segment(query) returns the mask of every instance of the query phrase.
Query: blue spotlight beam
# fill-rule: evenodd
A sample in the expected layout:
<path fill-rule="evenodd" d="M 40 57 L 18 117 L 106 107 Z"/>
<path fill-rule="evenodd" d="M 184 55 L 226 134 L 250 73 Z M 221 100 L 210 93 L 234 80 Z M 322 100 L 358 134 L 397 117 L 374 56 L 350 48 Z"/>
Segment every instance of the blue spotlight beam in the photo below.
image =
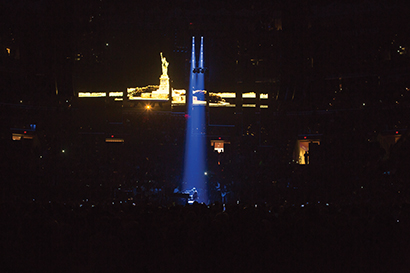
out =
<path fill-rule="evenodd" d="M 201 45 L 199 63 L 199 67 L 196 67 L 195 44 L 195 37 L 192 37 L 192 44 L 191 65 L 190 78 L 190 84 L 187 107 L 187 121 L 186 136 L 185 159 L 185 163 L 184 176 L 182 184 L 182 189 L 186 191 L 194 188 L 198 189 L 199 199 L 196 201 L 208 203 L 208 192 L 206 180 L 206 162 L 205 158 L 206 154 L 205 144 L 206 138 L 205 115 L 205 108 L 203 103 L 196 103 L 199 101 L 204 101 L 204 84 L 203 61 L 203 37 L 201 37 Z"/>
<path fill-rule="evenodd" d="M 201 37 L 200 53 L 199 64 L 197 70 L 196 68 L 197 74 L 197 78 L 196 89 L 199 90 L 205 91 L 204 82 L 204 59 L 203 54 L 204 56 L 203 47 L 203 37 Z M 205 96 L 203 92 L 201 93 L 199 93 L 197 97 L 199 101 L 205 101 Z"/>
<path fill-rule="evenodd" d="M 203 66 L 204 61 L 203 54 L 204 56 L 203 47 L 203 37 L 201 37 L 200 55 L 199 64 L 199 68 L 202 69 L 204 68 L 204 64 Z"/>
<path fill-rule="evenodd" d="M 196 73 L 194 73 L 194 71 L 196 67 L 195 48 L 195 37 L 192 37 L 192 47 L 191 60 L 190 79 L 189 93 L 188 98 L 189 102 L 188 104 L 188 108 L 189 110 L 191 106 L 192 108 L 193 99 L 193 95 L 196 88 Z"/>

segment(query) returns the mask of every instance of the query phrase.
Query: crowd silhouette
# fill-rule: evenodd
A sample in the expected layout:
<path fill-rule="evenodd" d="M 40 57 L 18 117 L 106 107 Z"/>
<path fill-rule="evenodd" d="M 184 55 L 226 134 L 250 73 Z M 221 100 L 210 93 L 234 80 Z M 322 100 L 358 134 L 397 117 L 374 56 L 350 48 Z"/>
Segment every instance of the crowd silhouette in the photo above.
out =
<path fill-rule="evenodd" d="M 409 265 L 406 258 L 410 252 L 408 241 L 410 199 L 407 173 L 409 144 L 406 131 L 401 131 L 399 140 L 386 148 L 379 140 L 383 132 L 367 121 L 372 115 L 364 111 L 302 117 L 311 129 L 319 125 L 323 133 L 320 148 L 314 153 L 310 152 L 310 164 L 302 167 L 293 161 L 292 152 L 295 140 L 293 127 L 302 121 L 278 115 L 273 127 L 266 126 L 265 131 L 271 138 L 270 145 L 261 146 L 258 133 L 252 130 L 256 126 L 244 126 L 243 134 L 231 136 L 223 154 L 215 152 L 210 144 L 207 148 L 209 203 L 187 205 L 172 193 L 179 185 L 182 175 L 186 116 L 177 114 L 143 113 L 119 115 L 121 123 L 111 121 L 109 117 L 116 117 L 116 109 L 106 109 L 94 115 L 101 123 L 78 119 L 85 112 L 57 109 L 38 126 L 34 138 L 13 141 L 4 135 L 2 148 L 7 157 L 2 159 L 4 170 L 1 198 L 1 272 L 211 272 L 260 272 L 267 269 L 283 272 L 405 272 Z M 111 135 L 124 139 L 124 143 L 105 143 Z M 36 115 L 45 115 L 40 109 Z M 275 133 L 279 126 L 282 134 Z"/>

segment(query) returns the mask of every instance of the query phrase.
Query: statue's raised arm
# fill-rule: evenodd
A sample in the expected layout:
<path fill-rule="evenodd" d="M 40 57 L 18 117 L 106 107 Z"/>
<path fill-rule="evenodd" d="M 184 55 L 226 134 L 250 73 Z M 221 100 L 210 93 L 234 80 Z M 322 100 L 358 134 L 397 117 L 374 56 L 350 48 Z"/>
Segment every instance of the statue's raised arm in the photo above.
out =
<path fill-rule="evenodd" d="M 162 64 L 162 75 L 167 75 L 167 68 L 169 64 L 166 59 L 165 56 L 164 58 L 161 51 L 160 53 Z"/>

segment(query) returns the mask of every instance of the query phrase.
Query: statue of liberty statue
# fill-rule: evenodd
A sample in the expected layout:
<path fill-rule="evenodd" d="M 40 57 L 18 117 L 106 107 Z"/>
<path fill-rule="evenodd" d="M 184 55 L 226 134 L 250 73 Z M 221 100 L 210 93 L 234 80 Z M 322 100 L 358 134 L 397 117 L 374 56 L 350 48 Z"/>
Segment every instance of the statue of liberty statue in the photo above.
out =
<path fill-rule="evenodd" d="M 162 75 L 167 76 L 167 71 L 169 63 L 169 61 L 168 63 L 165 57 L 163 57 L 162 52 L 160 53 L 162 64 Z"/>

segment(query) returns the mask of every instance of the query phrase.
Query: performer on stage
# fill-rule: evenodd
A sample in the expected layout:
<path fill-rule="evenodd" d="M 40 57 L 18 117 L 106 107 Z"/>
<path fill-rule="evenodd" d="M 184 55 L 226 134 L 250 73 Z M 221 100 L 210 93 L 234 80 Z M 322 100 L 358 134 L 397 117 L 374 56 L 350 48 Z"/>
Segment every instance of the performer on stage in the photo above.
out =
<path fill-rule="evenodd" d="M 198 201 L 199 197 L 198 192 L 194 186 L 193 191 L 192 197 L 193 201 Z"/>

